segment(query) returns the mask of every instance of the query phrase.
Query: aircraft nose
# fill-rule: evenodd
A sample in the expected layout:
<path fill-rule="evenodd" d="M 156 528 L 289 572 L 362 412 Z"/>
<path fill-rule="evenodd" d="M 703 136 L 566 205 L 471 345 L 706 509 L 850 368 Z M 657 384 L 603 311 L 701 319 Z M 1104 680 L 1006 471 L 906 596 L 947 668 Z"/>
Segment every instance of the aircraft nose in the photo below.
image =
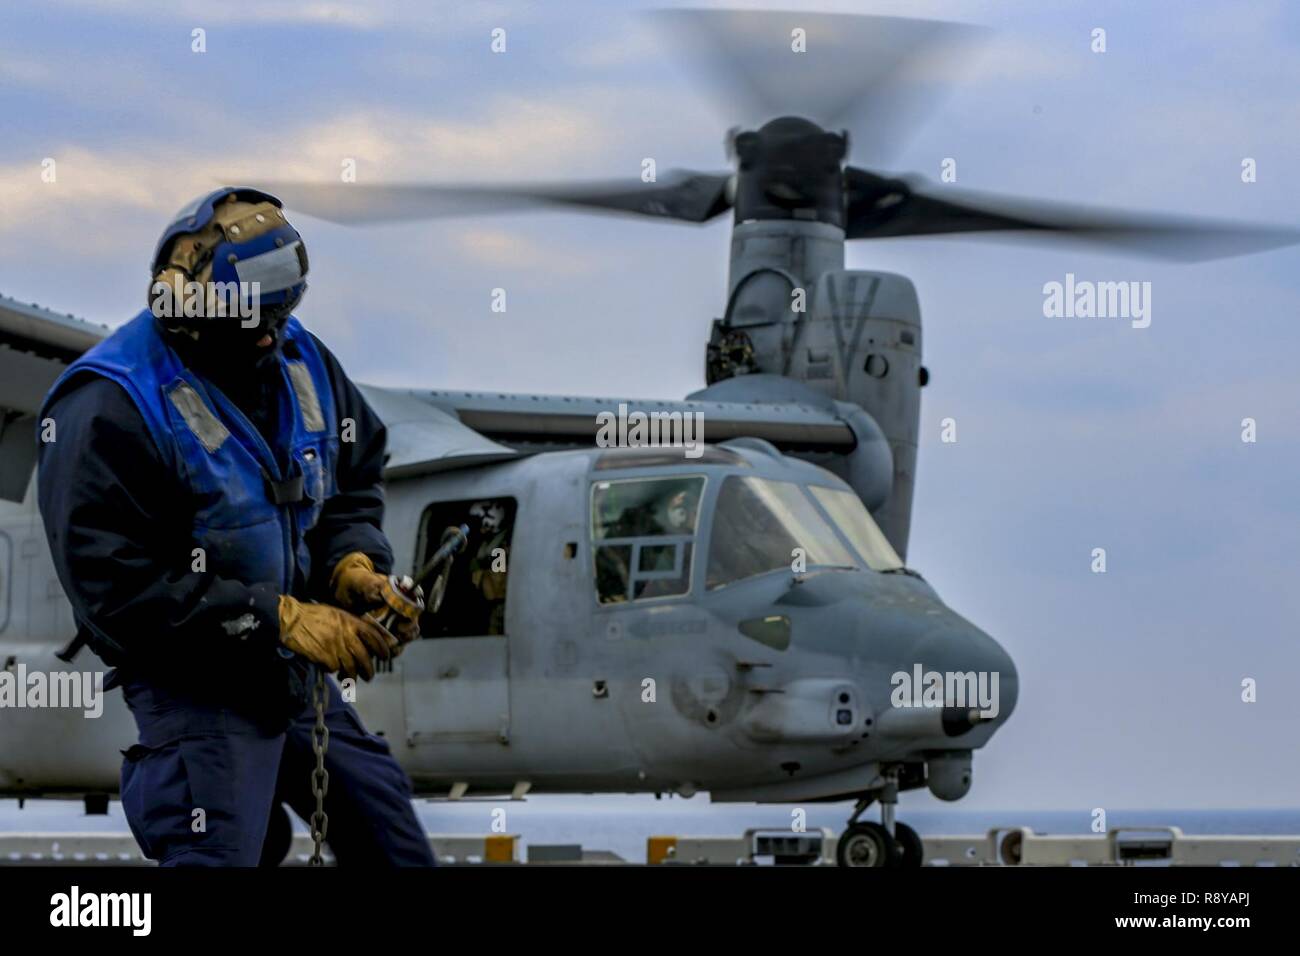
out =
<path fill-rule="evenodd" d="M 918 646 L 918 660 L 924 663 L 924 669 L 957 674 L 975 674 L 978 688 L 992 696 L 991 707 L 985 709 L 984 721 L 1001 725 L 1010 716 L 1018 700 L 1018 672 L 1010 655 L 992 636 L 954 613 L 951 620 L 939 630 L 931 633 Z"/>
<path fill-rule="evenodd" d="M 976 645 L 974 657 L 980 671 L 999 675 L 998 686 L 1000 700 L 998 708 L 997 722 L 1004 722 L 1010 715 L 1014 709 L 1018 699 L 1018 672 L 1010 655 L 997 641 L 987 634 L 976 629 L 979 637 L 972 642 Z"/>

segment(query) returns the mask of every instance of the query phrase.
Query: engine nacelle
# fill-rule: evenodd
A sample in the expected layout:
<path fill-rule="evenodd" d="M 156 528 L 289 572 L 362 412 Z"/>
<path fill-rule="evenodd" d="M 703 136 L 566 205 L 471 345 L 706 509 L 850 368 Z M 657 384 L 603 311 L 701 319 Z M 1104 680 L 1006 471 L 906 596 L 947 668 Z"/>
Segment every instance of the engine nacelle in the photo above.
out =
<path fill-rule="evenodd" d="M 921 319 L 915 288 L 908 278 L 893 273 L 839 270 L 824 271 L 808 291 L 800 288 L 796 274 L 764 263 L 735 282 L 726 318 L 715 324 L 710 344 L 709 383 L 754 372 L 780 376 L 799 382 L 827 398 L 863 409 L 886 439 L 892 456 L 892 479 L 887 500 L 877 508 L 863 495 L 879 525 L 901 556 L 906 557 L 919 430 L 920 392 L 928 376 L 922 366 Z M 849 473 L 849 463 L 816 459 L 862 492 L 878 484 Z"/>
<path fill-rule="evenodd" d="M 906 556 L 919 429 L 920 392 L 925 376 L 921 362 L 921 322 L 916 290 L 908 278 L 887 272 L 839 271 L 824 273 L 815 284 L 805 321 L 795 323 L 795 334 L 791 345 L 789 375 L 867 411 L 884 434 L 892 451 L 894 476 L 890 498 L 873 516 L 900 555 Z"/>

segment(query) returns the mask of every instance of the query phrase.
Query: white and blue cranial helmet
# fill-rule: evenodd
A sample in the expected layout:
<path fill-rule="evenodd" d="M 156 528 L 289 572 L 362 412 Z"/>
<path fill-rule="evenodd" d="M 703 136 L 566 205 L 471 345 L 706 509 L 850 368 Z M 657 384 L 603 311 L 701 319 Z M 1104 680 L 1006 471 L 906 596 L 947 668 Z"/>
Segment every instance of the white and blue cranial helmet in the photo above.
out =
<path fill-rule="evenodd" d="M 279 199 L 253 188 L 224 187 L 197 198 L 178 212 L 157 243 L 151 266 L 150 306 L 169 326 L 197 328 L 211 327 L 214 320 L 227 325 L 232 314 L 229 310 L 213 308 L 212 288 L 255 293 L 262 332 L 278 330 L 305 293 L 308 264 L 305 246 L 297 230 L 287 222 Z M 204 289 L 203 307 L 182 308 L 174 293 L 187 287 Z M 168 314 L 159 314 L 164 305 Z"/>

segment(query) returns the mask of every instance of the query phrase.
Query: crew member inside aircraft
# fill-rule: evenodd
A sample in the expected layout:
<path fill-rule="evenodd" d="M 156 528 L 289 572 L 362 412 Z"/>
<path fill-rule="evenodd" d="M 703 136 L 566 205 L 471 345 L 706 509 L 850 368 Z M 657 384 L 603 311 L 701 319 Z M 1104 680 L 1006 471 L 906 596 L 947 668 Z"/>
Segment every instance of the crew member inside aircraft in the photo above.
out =
<path fill-rule="evenodd" d="M 164 231 L 151 262 L 150 306 L 71 365 L 50 390 L 39 418 L 54 421 L 53 440 L 40 444 L 39 504 L 54 561 L 85 641 L 115 672 L 140 734 L 122 764 L 121 797 L 129 824 L 145 855 L 165 865 L 258 865 L 273 808 L 284 801 L 306 820 L 315 811 L 312 692 L 317 671 L 362 679 L 419 633 L 410 605 L 395 600 L 388 574 L 394 558 L 382 529 L 385 428 L 330 352 L 290 314 L 306 290 L 307 259 L 303 243 L 275 198 L 252 189 L 223 188 L 192 202 Z M 327 680 L 327 841 L 340 865 L 431 865 L 434 859 L 411 805 L 411 785 L 382 738 L 368 733 L 332 678 Z M 390 633 L 369 615 L 386 607 L 407 615 Z"/>
<path fill-rule="evenodd" d="M 487 635 L 504 635 L 505 603 L 507 588 L 509 530 L 505 524 L 506 512 L 503 504 L 495 501 L 481 501 L 471 507 L 470 516 L 479 519 L 480 543 L 470 563 L 471 582 L 488 606 Z"/>

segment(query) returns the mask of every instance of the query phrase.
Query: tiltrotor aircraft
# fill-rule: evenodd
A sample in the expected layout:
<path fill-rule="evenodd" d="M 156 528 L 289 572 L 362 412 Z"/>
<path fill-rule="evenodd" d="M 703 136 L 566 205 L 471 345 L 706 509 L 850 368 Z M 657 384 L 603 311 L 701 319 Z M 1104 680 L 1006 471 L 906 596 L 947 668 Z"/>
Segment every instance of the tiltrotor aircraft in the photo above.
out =
<path fill-rule="evenodd" d="M 1013 713 L 1019 687 L 1015 665 L 995 640 L 948 607 L 906 561 L 922 390 L 926 381 L 917 293 L 903 275 L 844 269 L 845 239 L 993 231 L 1109 243 L 1190 260 L 1259 250 L 1296 241 L 1286 230 L 1098 213 L 955 192 L 846 165 L 850 137 L 827 124 L 865 107 L 874 133 L 886 129 L 906 98 L 900 78 L 969 36 L 954 25 L 883 18 L 675 11 L 665 19 L 711 49 L 711 61 L 738 82 L 731 102 L 750 104 L 765 122 L 730 134 L 731 170 L 610 186 L 482 187 L 259 184 L 298 211 L 341 222 L 377 221 L 528 206 L 560 205 L 701 222 L 731 211 L 734 221 L 725 309 L 708 336 L 705 387 L 682 402 L 369 388 L 365 394 L 389 427 L 387 530 L 401 568 L 414 573 L 439 546 L 448 528 L 470 526 L 468 546 L 428 589 L 441 592 L 441 609 L 425 614 L 424 637 L 356 693 L 367 726 L 386 737 L 422 796 L 459 797 L 550 792 L 708 793 L 715 802 L 857 801 L 838 849 L 841 865 L 920 865 L 921 841 L 893 816 L 899 792 L 925 787 L 944 800 L 960 799 L 972 784 L 972 756 Z M 52 568 L 33 494 L 35 416 L 44 392 L 67 363 L 108 333 L 100 326 L 0 298 L 0 492 L 8 501 L 0 525 L 0 664 L 11 673 L 95 671 L 93 655 L 64 653 L 77 628 Z M 116 693 L 96 720 L 70 708 L 0 710 L 0 796 L 111 795 L 135 727 Z M 997 676 L 997 703 L 897 700 L 897 675 Z M 703 420 L 702 447 L 599 440 L 636 429 L 639 412 L 663 432 Z M 791 56 L 792 30 L 805 30 L 806 53 Z M 873 802 L 881 805 L 881 824 L 858 819 Z"/>

